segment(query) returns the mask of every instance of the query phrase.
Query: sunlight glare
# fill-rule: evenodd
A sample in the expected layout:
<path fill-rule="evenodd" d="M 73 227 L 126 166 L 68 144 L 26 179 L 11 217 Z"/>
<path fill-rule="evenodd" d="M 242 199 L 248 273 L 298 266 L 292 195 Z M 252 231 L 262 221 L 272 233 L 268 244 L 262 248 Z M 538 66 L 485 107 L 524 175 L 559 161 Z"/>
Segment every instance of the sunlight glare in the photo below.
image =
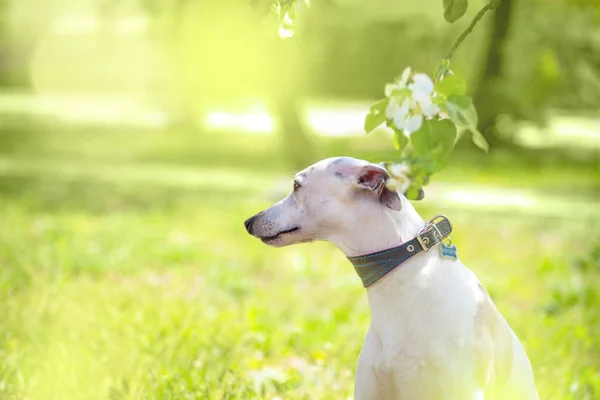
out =
<path fill-rule="evenodd" d="M 98 27 L 98 21 L 95 16 L 88 14 L 82 15 L 65 15 L 56 19 L 53 24 L 53 30 L 60 35 L 89 35 L 95 33 Z"/>
<path fill-rule="evenodd" d="M 448 201 L 465 205 L 480 206 L 505 206 L 528 207 L 535 207 L 538 203 L 535 198 L 522 192 L 510 191 L 502 191 L 502 192 L 487 190 L 488 191 L 478 190 L 461 189 L 448 191 L 445 196 L 447 202 Z"/>
<path fill-rule="evenodd" d="M 206 119 L 206 123 L 212 128 L 223 129 L 237 129 L 252 133 L 272 133 L 273 129 L 273 121 L 271 117 L 264 112 L 256 111 L 241 113 L 239 114 L 222 111 L 214 111 L 209 113 Z"/>

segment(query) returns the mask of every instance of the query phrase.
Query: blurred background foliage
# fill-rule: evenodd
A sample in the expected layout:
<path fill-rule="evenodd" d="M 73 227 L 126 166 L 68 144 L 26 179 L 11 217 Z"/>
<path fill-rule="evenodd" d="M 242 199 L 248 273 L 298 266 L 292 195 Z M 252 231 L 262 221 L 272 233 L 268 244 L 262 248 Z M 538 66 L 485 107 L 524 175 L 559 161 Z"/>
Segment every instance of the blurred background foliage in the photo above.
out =
<path fill-rule="evenodd" d="M 268 0 L 1 0 L 0 5 L 0 399 L 215 399 L 236 398 L 335 399 L 351 397 L 354 366 L 369 320 L 364 292 L 344 256 L 323 243 L 273 250 L 248 237 L 241 222 L 290 191 L 292 173 L 321 158 L 343 154 L 378 161 L 397 157 L 385 128 L 366 137 L 361 129 L 370 104 L 383 96 L 383 87 L 408 65 L 431 74 L 484 1 L 470 0 L 467 15 L 451 25 L 443 20 L 442 0 L 313 0 L 310 9 L 299 3 L 295 37 L 281 40 Z M 443 212 L 453 220 L 462 261 L 476 272 L 525 345 L 533 363 L 541 399 L 600 399 L 600 276 L 599 241 L 600 206 L 600 3 L 596 0 L 503 0 L 496 12 L 487 14 L 454 56 L 453 69 L 466 78 L 480 114 L 480 127 L 492 145 L 489 155 L 480 154 L 467 139 L 461 142 L 446 168 L 425 188 L 426 198 L 415 205 L 425 218 Z"/>
<path fill-rule="evenodd" d="M 282 41 L 277 37 L 274 18 L 269 12 L 270 2 L 167 0 L 122 0 L 48 1 L 41 5 L 32 0 L 2 2 L 2 17 L 0 81 L 5 88 L 43 94 L 130 95 L 156 105 L 170 122 L 183 122 L 195 127 L 215 105 L 236 103 L 240 108 L 265 107 L 282 127 L 281 132 L 302 131 L 301 102 L 308 98 L 347 99 L 372 99 L 381 97 L 382 87 L 406 65 L 431 73 L 466 23 L 483 2 L 473 1 L 464 19 L 452 25 L 445 23 L 438 2 L 433 0 L 416 3 L 382 0 L 367 3 L 360 1 L 316 1 L 309 10 L 303 3 L 299 5 L 296 38 Z M 596 1 L 504 0 L 496 13 L 488 16 L 455 57 L 454 68 L 467 78 L 481 116 L 481 128 L 492 142 L 498 144 L 514 143 L 518 121 L 529 121 L 543 127 L 550 115 L 566 110 L 572 113 L 594 114 L 600 106 L 600 49 L 599 6 Z M 286 139 L 299 145 L 308 145 L 299 132 Z"/>

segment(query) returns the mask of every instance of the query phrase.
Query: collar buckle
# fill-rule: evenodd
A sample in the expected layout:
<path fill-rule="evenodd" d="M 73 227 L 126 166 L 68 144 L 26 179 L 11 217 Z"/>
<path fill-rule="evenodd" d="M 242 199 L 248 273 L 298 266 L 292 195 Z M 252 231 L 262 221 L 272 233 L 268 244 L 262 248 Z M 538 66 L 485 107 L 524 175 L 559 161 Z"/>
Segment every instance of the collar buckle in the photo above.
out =
<path fill-rule="evenodd" d="M 445 215 L 439 214 L 432 218 L 427 222 L 425 226 L 419 233 L 416 237 L 417 240 L 423 249 L 428 252 L 438 243 L 444 239 L 444 235 L 440 231 L 436 223 L 436 220 L 446 220 L 450 225 L 451 230 L 451 224 L 448 218 Z"/>
<path fill-rule="evenodd" d="M 432 227 L 427 225 L 426 226 L 423 231 L 417 235 L 416 239 L 424 250 L 428 252 L 430 251 L 433 246 L 438 242 L 432 240 L 425 234 L 429 233 L 430 228 Z M 434 234 L 435 236 L 435 231 Z"/>

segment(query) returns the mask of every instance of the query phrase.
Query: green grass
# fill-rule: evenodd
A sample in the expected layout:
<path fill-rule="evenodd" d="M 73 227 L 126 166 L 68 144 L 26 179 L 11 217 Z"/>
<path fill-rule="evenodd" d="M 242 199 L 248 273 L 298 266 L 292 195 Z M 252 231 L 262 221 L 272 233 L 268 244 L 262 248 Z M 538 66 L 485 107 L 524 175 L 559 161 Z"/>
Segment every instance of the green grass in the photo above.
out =
<path fill-rule="evenodd" d="M 197 145 L 176 145 L 163 138 L 125 144 L 93 137 L 93 145 L 67 143 L 60 147 L 60 135 L 47 138 L 58 151 L 13 150 L 2 157 L 0 182 L 0 399 L 109 399 L 342 399 L 352 396 L 354 366 L 370 319 L 364 290 L 344 256 L 325 242 L 273 250 L 245 234 L 243 220 L 271 203 L 269 183 L 286 171 L 282 160 L 273 160 L 273 171 L 266 166 L 272 145 L 228 138 L 216 142 L 218 167 L 210 168 L 211 155 L 192 157 Z M 530 216 L 467 210 L 421 203 L 418 210 L 426 217 L 443 211 L 454 221 L 453 242 L 458 244 L 463 262 L 475 271 L 528 350 L 542 399 L 600 399 L 600 268 L 599 213 L 590 219 Z M 438 177 L 440 181 L 535 187 L 550 196 L 570 181 L 572 198 L 599 193 L 593 166 L 575 163 L 561 165 L 493 155 L 475 168 L 467 155 Z M 340 152 L 378 158 L 380 150 L 329 145 L 322 152 Z M 61 162 L 65 170 L 51 170 L 37 164 L 45 159 Z M 152 162 L 164 165 L 168 173 L 150 168 Z"/>

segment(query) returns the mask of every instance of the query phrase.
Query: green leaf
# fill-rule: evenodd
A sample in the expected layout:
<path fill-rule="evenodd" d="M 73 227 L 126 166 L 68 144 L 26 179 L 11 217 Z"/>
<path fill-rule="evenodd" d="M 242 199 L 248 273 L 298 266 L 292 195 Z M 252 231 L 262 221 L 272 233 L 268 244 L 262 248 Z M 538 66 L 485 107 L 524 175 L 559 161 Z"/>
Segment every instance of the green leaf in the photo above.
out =
<path fill-rule="evenodd" d="M 501 1 L 502 0 L 491 0 L 489 4 L 490 4 L 490 5 L 493 9 L 497 8 L 500 5 Z"/>
<path fill-rule="evenodd" d="M 371 106 L 369 114 L 366 117 L 364 124 L 365 133 L 369 133 L 386 121 L 385 111 L 389 102 L 389 98 L 384 98 Z"/>
<path fill-rule="evenodd" d="M 432 153 L 434 161 L 439 169 L 440 169 L 446 165 L 453 151 L 455 145 L 457 134 L 457 130 L 455 126 L 448 120 L 443 120 L 447 122 L 447 124 L 444 131 L 440 131 L 437 140 L 438 144 Z"/>
<path fill-rule="evenodd" d="M 480 148 L 485 152 L 487 153 L 489 150 L 489 145 L 487 141 L 483 135 L 479 130 L 475 129 L 470 129 L 470 130 L 472 134 L 472 140 L 475 145 Z"/>
<path fill-rule="evenodd" d="M 478 116 L 475 107 L 471 101 L 466 108 L 467 102 L 463 99 L 457 99 L 461 102 L 460 106 L 449 99 L 445 104 L 445 108 L 447 109 L 449 118 L 455 123 L 457 127 L 462 128 L 468 128 L 468 129 L 476 127 L 478 122 Z"/>
<path fill-rule="evenodd" d="M 460 132 L 467 131 L 471 132 L 472 140 L 476 146 L 487 152 L 489 151 L 489 146 L 483 135 L 481 133 L 477 128 L 478 120 L 478 116 L 475 107 L 470 98 L 463 99 L 459 98 L 448 99 L 445 106 L 448 111 L 448 115 L 455 124 L 457 128 Z M 467 103 L 468 99 L 468 107 L 464 107 Z M 460 105 L 455 102 L 461 103 Z"/>
<path fill-rule="evenodd" d="M 393 97 L 402 97 L 402 98 L 411 96 L 412 93 L 410 89 L 406 88 L 401 88 L 403 89 L 395 89 L 391 92 L 390 96 Z"/>
<path fill-rule="evenodd" d="M 447 22 L 452 23 L 454 22 L 464 15 L 468 7 L 468 0 L 443 0 L 444 13 L 444 17 Z"/>
<path fill-rule="evenodd" d="M 405 136 L 403 132 L 396 130 L 395 129 L 393 138 L 394 146 L 397 150 L 401 151 L 408 145 L 409 139 Z"/>
<path fill-rule="evenodd" d="M 406 190 L 405 196 L 410 200 L 415 200 L 419 199 L 420 192 L 419 187 L 412 185 Z"/>
<path fill-rule="evenodd" d="M 448 96 L 447 101 L 458 106 L 459 107 L 463 109 L 465 109 L 469 108 L 472 104 L 472 99 L 468 96 Z"/>
<path fill-rule="evenodd" d="M 445 75 L 449 72 L 450 64 L 450 59 L 446 58 L 442 59 L 434 75 L 434 77 L 435 81 L 439 81 L 441 77 Z"/>
<path fill-rule="evenodd" d="M 370 133 L 384 122 L 386 121 L 386 117 L 384 112 L 379 112 L 375 110 L 371 110 L 365 119 L 364 126 L 366 133 Z"/>
<path fill-rule="evenodd" d="M 411 135 L 411 142 L 417 153 L 419 155 L 423 156 L 431 154 L 436 148 L 440 147 L 443 155 L 449 154 L 452 150 L 456 136 L 456 129 L 452 121 L 445 119 L 443 120 L 425 120 L 420 129 Z"/>
<path fill-rule="evenodd" d="M 434 90 L 438 93 L 442 94 L 449 97 L 454 96 L 464 96 L 466 93 L 466 85 L 465 80 L 455 75 L 451 75 L 453 76 L 448 76 L 440 81 L 436 82 Z"/>
<path fill-rule="evenodd" d="M 475 107 L 473 103 L 472 103 L 468 106 L 470 107 L 465 108 L 461 114 L 462 116 L 470 126 L 477 126 L 478 124 L 478 114 Z"/>
<path fill-rule="evenodd" d="M 389 98 L 385 98 L 380 100 L 371 106 L 370 110 L 373 111 L 375 110 L 380 112 L 384 112 L 389 102 Z"/>
<path fill-rule="evenodd" d="M 296 9 L 294 4 L 293 4 L 289 6 L 288 11 L 287 10 L 288 17 L 292 24 L 295 24 L 296 22 Z"/>
<path fill-rule="evenodd" d="M 279 15 L 278 26 L 279 24 L 279 36 L 282 38 L 289 38 L 294 35 L 296 19 L 296 14 L 295 3 L 293 2 L 289 4 L 284 6 L 280 4 L 276 9 Z"/>
<path fill-rule="evenodd" d="M 431 126 L 430 121 L 424 121 L 421 127 L 418 131 L 412 133 L 410 137 L 411 142 L 418 155 L 422 156 L 428 154 L 431 150 L 433 146 L 433 142 L 431 132 Z"/>

